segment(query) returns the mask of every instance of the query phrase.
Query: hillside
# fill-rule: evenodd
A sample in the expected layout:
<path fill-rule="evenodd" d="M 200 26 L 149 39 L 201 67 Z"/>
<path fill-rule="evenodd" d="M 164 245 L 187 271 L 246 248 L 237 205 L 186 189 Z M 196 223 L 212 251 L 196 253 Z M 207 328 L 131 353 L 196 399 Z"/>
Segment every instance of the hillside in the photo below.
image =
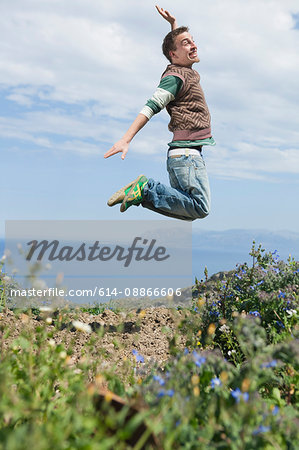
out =
<path fill-rule="evenodd" d="M 299 262 L 290 259 L 286 262 L 280 259 L 275 252 L 266 253 L 258 246 L 253 246 L 251 253 L 251 264 L 243 264 L 228 273 L 221 273 L 203 281 L 197 281 L 192 288 L 193 305 L 174 308 L 161 306 L 130 310 L 97 305 L 72 309 L 43 307 L 23 310 L 8 308 L 5 277 L 1 275 L 0 286 L 0 397 L 0 449 L 22 450 L 28 448 L 43 450 L 70 448 L 75 449 L 157 449 L 173 450 L 185 448 L 203 449 L 233 449 L 272 448 L 294 450 L 299 446 L 298 374 L 299 368 L 298 324 L 299 312 Z"/>

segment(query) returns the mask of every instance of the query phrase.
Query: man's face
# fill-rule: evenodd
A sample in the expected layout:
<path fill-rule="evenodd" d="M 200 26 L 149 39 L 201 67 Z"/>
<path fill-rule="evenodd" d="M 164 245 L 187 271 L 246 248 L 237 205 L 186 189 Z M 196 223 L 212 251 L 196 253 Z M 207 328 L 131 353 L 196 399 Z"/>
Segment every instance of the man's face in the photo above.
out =
<path fill-rule="evenodd" d="M 199 58 L 197 54 L 197 48 L 190 33 L 184 32 L 176 37 L 175 43 L 176 47 L 176 50 L 170 52 L 170 57 L 173 64 L 175 64 L 186 67 L 191 67 L 195 62 L 199 62 Z"/>

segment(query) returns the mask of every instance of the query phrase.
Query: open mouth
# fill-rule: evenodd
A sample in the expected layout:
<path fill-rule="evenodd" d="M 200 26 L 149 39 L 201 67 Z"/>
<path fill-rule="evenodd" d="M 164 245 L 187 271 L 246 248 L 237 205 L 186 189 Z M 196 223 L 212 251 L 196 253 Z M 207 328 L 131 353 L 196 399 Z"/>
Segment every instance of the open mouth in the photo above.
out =
<path fill-rule="evenodd" d="M 188 58 L 192 60 L 192 59 L 197 58 L 197 51 L 196 50 L 191 52 L 190 52 L 188 56 Z"/>

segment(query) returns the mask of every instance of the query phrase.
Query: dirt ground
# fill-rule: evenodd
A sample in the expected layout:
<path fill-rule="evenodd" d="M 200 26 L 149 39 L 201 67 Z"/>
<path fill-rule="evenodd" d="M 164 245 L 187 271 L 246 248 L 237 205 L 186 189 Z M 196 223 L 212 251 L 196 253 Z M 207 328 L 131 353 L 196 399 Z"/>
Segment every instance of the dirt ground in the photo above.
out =
<path fill-rule="evenodd" d="M 71 350 L 71 364 L 77 365 L 85 357 L 91 358 L 99 363 L 98 371 L 114 367 L 117 372 L 123 370 L 124 361 L 134 361 L 132 350 L 137 350 L 139 355 L 144 356 L 144 361 L 150 365 L 162 365 L 169 357 L 169 341 L 177 332 L 179 323 L 186 317 L 186 312 L 160 307 L 136 311 L 120 312 L 116 313 L 108 309 L 97 315 L 77 310 L 71 312 L 55 311 L 44 311 L 38 315 L 21 313 L 17 313 L 7 309 L 0 314 L 0 334 L 2 342 L 2 351 L 6 350 L 23 331 L 32 335 L 37 327 L 45 326 L 52 345 L 63 344 L 66 351 Z M 177 346 L 184 349 L 186 341 L 186 336 L 179 335 L 176 342 Z M 84 324 L 89 326 L 88 332 L 80 330 L 73 325 L 74 320 L 79 321 L 79 329 Z M 88 344 L 92 337 L 92 344 Z"/>

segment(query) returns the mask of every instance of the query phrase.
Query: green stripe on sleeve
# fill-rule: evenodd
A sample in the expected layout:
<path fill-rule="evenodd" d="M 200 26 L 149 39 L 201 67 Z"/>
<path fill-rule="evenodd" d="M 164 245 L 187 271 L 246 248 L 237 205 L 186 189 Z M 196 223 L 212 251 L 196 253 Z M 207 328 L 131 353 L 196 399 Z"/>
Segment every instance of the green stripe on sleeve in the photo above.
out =
<path fill-rule="evenodd" d="M 151 99 L 147 101 L 146 106 L 147 106 L 152 109 L 153 113 L 156 114 L 160 112 L 162 108 L 154 101 Z"/>
<path fill-rule="evenodd" d="M 159 113 L 162 109 L 166 107 L 168 103 L 172 101 L 176 96 L 179 92 L 184 82 L 178 77 L 170 75 L 163 78 L 160 83 L 158 87 L 152 97 L 147 102 L 143 108 L 140 112 L 146 116 L 149 119 L 155 114 Z"/>
<path fill-rule="evenodd" d="M 162 79 L 158 87 L 167 91 L 174 95 L 175 98 L 178 94 L 180 90 L 183 85 L 183 83 L 182 79 L 173 75 L 169 75 L 162 78 Z"/>

